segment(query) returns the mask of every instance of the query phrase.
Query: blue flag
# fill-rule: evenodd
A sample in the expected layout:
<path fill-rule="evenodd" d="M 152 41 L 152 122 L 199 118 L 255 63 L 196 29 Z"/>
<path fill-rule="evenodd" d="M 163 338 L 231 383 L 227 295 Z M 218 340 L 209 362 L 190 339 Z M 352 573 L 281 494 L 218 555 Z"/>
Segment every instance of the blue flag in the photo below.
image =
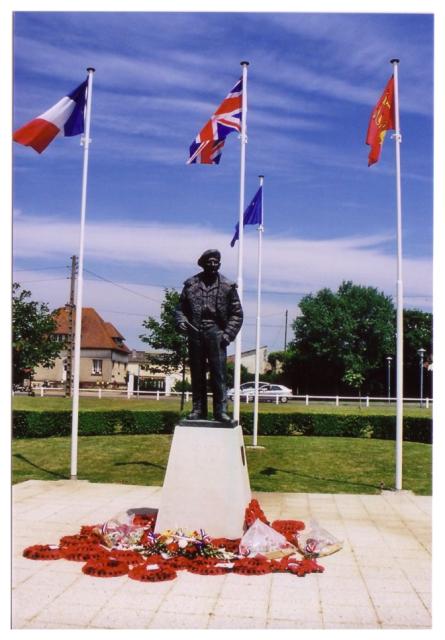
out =
<path fill-rule="evenodd" d="M 244 213 L 243 222 L 244 226 L 248 224 L 262 224 L 262 187 L 260 187 L 250 203 L 246 209 Z M 239 224 L 237 222 L 234 235 L 231 242 L 231 247 L 234 246 L 239 237 Z"/>

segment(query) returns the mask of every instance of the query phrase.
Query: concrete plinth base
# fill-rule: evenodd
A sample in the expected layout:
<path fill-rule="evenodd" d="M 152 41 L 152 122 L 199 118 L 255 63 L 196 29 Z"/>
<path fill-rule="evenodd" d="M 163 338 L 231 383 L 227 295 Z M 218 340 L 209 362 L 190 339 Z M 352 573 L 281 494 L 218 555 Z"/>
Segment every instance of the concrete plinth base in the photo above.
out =
<path fill-rule="evenodd" d="M 213 426 L 220 423 L 202 421 L 203 426 L 178 425 L 175 430 L 161 496 L 160 506 L 156 523 L 155 531 L 160 532 L 166 529 L 203 530 L 213 537 L 239 538 L 243 533 L 245 509 L 251 498 L 245 451 L 241 427 Z"/>

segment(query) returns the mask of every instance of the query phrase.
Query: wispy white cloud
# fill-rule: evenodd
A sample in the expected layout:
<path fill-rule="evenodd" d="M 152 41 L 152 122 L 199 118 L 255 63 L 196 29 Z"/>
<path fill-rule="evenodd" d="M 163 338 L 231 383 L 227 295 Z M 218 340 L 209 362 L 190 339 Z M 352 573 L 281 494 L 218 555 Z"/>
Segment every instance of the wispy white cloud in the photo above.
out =
<path fill-rule="evenodd" d="M 263 66 L 262 70 L 268 80 L 288 89 L 297 90 L 308 95 L 319 95 L 345 102 L 366 105 L 371 109 L 376 102 L 384 88 L 384 83 L 391 74 L 391 68 L 387 64 L 386 75 L 383 67 L 372 83 L 364 84 L 368 78 L 359 77 L 359 80 L 351 75 L 342 76 L 337 70 L 315 70 L 302 62 L 281 64 L 279 59 L 272 55 Z M 411 84 L 405 85 L 403 111 L 425 115 L 431 115 L 431 101 L 428 97 L 433 98 L 430 89 L 421 81 L 422 89 Z M 288 95 L 287 100 L 291 103 L 292 97 Z M 380 78 L 380 82 L 376 89 L 376 84 Z"/>
<path fill-rule="evenodd" d="M 429 89 L 425 83 L 425 71 L 422 59 L 432 59 L 433 49 L 431 38 L 421 29 L 417 30 L 415 40 L 403 27 L 403 22 L 414 22 L 415 16 L 401 15 L 395 20 L 390 14 L 352 13 L 331 13 L 328 18 L 324 13 L 290 14 L 271 13 L 268 17 L 271 23 L 276 25 L 286 33 L 309 41 L 322 54 L 323 68 L 334 70 L 336 74 L 345 77 L 353 75 L 359 85 L 373 77 L 374 82 L 378 82 L 378 77 L 382 70 L 382 65 L 388 63 L 390 58 L 403 53 L 404 74 L 408 81 L 410 95 L 417 96 L 416 89 Z M 417 104 L 418 109 L 424 108 L 422 104 Z"/>
<path fill-rule="evenodd" d="M 119 14 L 94 14 L 91 21 L 79 15 L 73 17 L 70 31 L 70 47 L 57 45 L 36 35 L 15 37 L 16 65 L 39 77 L 63 80 L 63 91 L 67 91 L 67 70 L 85 69 L 93 61 L 97 69 L 93 102 L 93 135 L 105 143 L 95 146 L 95 153 L 104 158 L 118 152 L 123 162 L 134 158 L 167 166 L 182 162 L 189 144 L 236 78 L 235 70 L 216 73 L 213 58 L 205 55 L 209 42 L 203 40 L 202 52 L 188 50 L 185 35 L 193 24 L 195 33 L 205 35 L 209 18 L 199 14 L 167 16 L 143 14 L 123 20 Z M 378 30 L 376 21 L 351 22 L 349 29 L 345 29 L 345 16 L 319 14 L 271 14 L 250 14 L 245 34 L 251 33 L 267 20 L 269 30 L 304 38 L 327 54 L 320 57 L 324 62 L 315 69 L 308 60 L 293 55 L 291 46 L 285 59 L 272 49 L 267 51 L 259 38 L 247 47 L 252 55 L 252 83 L 249 87 L 249 126 L 254 136 L 262 138 L 255 155 L 257 164 L 267 164 L 273 148 L 281 151 L 274 168 L 288 175 L 304 162 L 363 171 L 365 167 L 339 148 L 333 155 L 330 140 L 309 138 L 319 132 L 338 129 L 338 120 L 333 119 L 330 99 L 371 107 L 379 95 L 366 76 L 373 70 L 363 62 L 372 57 L 373 69 L 377 63 L 370 49 L 387 49 L 391 34 L 388 29 Z M 35 116 L 38 104 L 43 111 L 60 97 L 42 86 L 37 91 L 19 84 L 16 88 L 17 125 Z M 429 114 L 428 93 L 414 66 L 410 68 L 408 77 L 417 81 L 404 84 L 408 96 L 403 110 Z M 152 28 L 149 48 L 140 23 L 162 25 L 164 44 L 167 30 L 171 38 L 171 47 L 158 49 L 155 45 L 159 32 Z M 230 25 L 211 17 L 213 38 L 226 33 Z M 101 46 L 93 47 L 89 34 L 101 32 L 100 23 L 110 28 L 107 37 L 99 36 Z M 360 55 L 364 65 L 362 75 L 351 72 Z M 65 149 L 55 149 L 53 157 L 63 156 L 71 161 L 67 144 Z M 340 65 L 337 56 L 350 46 L 350 55 Z M 51 28 L 52 16 L 42 18 L 47 30 Z M 110 32 L 116 47 L 110 48 Z M 16 157 L 27 158 L 21 149 Z M 235 50 L 225 44 L 228 55 Z M 289 157 L 294 165 L 290 170 Z M 267 129 L 268 136 L 260 135 Z M 358 38 L 357 29 L 363 31 Z"/>
<path fill-rule="evenodd" d="M 133 94 L 137 88 L 142 93 L 159 97 L 159 90 L 163 93 L 172 88 L 192 90 L 196 83 L 196 72 L 198 68 L 198 59 L 196 59 L 196 67 L 182 64 L 179 59 L 170 60 L 164 55 L 158 56 L 155 49 L 145 47 L 144 51 L 136 56 L 113 50 L 96 49 L 93 44 L 71 49 L 27 37 L 17 36 L 15 40 L 16 63 L 26 65 L 28 72 L 33 72 L 37 75 L 67 80 L 67 68 L 73 73 L 77 69 L 83 73 L 87 66 L 94 65 L 97 71 L 96 84 L 108 90 L 112 88 L 123 93 L 131 86 Z M 221 79 L 204 68 L 201 72 L 202 84 L 207 94 L 220 87 Z"/>
<path fill-rule="evenodd" d="M 95 307 L 105 318 L 114 323 L 127 338 L 129 346 L 140 348 L 139 338 L 142 320 L 149 315 L 158 317 L 166 283 L 180 290 L 183 279 L 200 270 L 195 261 L 203 251 L 212 247 L 220 248 L 222 255 L 222 272 L 229 278 L 236 279 L 237 249 L 229 246 L 230 236 L 207 226 L 127 223 L 123 224 L 87 223 L 85 247 L 85 274 L 84 305 Z M 298 301 L 302 295 L 327 287 L 336 290 L 342 281 L 352 279 L 355 283 L 375 287 L 395 297 L 396 261 L 385 250 L 393 238 L 387 235 L 336 238 L 316 241 L 308 241 L 290 234 L 279 236 L 267 233 L 263 246 L 262 343 L 273 349 L 282 349 L 284 330 L 284 313 L 288 308 L 291 321 L 298 313 Z M 36 218 L 20 215 L 14 223 L 14 252 L 16 264 L 38 263 L 43 259 L 52 264 L 68 260 L 68 256 L 78 253 L 78 225 L 55 219 Z M 248 227 L 245 236 L 244 298 L 245 324 L 243 331 L 243 348 L 254 348 L 255 342 L 257 239 L 255 230 Z M 31 270 L 16 272 L 15 278 L 32 291 L 34 298 L 49 302 L 52 307 L 62 306 L 68 300 L 69 286 L 67 269 L 61 276 L 53 276 L 53 272 Z M 404 262 L 405 282 L 405 304 L 431 310 L 431 260 L 406 258 Z M 136 273 L 146 273 L 151 284 L 142 285 L 126 275 L 129 269 Z M 112 255 L 114 275 L 122 267 L 122 275 L 109 277 L 110 256 Z M 95 278 L 90 271 L 111 279 L 115 284 Z"/>
<path fill-rule="evenodd" d="M 387 235 L 344 237 L 321 240 L 306 240 L 293 235 L 279 236 L 268 233 L 264 245 L 264 286 L 272 290 L 310 292 L 325 286 L 336 287 L 343 279 L 353 279 L 361 284 L 376 286 L 388 291 L 393 291 L 395 278 L 395 258 L 387 253 L 387 246 L 392 237 Z M 86 229 L 85 250 L 87 259 L 107 263 L 111 254 L 115 264 L 140 265 L 177 274 L 178 281 L 187 276 L 199 255 L 210 246 L 220 248 L 225 271 L 234 278 L 236 274 L 236 250 L 229 247 L 230 235 L 216 231 L 209 226 L 166 224 L 155 222 L 149 224 L 133 223 L 129 224 L 89 222 Z M 60 220 L 22 216 L 17 219 L 14 229 L 14 254 L 17 259 L 43 258 L 68 256 L 78 252 L 78 225 Z M 431 294 L 431 261 L 423 258 L 406 258 L 404 262 L 407 295 Z M 254 284 L 256 276 L 256 234 L 245 233 L 245 277 L 247 283 Z M 34 242 L 39 236 L 39 243 Z"/>

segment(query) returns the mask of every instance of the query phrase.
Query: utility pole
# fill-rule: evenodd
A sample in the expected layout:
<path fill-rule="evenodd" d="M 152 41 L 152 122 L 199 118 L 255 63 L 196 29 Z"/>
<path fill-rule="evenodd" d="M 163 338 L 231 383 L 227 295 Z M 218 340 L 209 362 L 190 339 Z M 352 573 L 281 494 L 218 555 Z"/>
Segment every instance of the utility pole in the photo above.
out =
<path fill-rule="evenodd" d="M 288 311 L 286 308 L 285 313 L 285 324 L 284 343 L 284 351 L 288 350 L 287 349 L 287 336 L 288 318 Z"/>
<path fill-rule="evenodd" d="M 68 305 L 66 305 L 68 309 L 68 338 L 66 348 L 67 348 L 66 365 L 65 394 L 65 397 L 71 397 L 73 365 L 74 330 L 75 288 L 75 284 L 77 272 L 78 260 L 75 255 L 71 257 L 70 295 L 70 299 Z"/>

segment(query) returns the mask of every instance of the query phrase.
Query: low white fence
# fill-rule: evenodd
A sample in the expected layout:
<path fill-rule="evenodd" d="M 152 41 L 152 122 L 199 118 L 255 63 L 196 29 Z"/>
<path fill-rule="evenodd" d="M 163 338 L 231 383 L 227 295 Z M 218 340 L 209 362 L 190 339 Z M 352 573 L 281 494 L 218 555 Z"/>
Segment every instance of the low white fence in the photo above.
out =
<path fill-rule="evenodd" d="M 386 397 L 362 396 L 333 396 L 311 395 L 303 395 L 281 396 L 278 395 L 274 398 L 267 398 L 267 400 L 260 395 L 259 400 L 264 401 L 273 402 L 278 405 L 278 404 L 290 402 L 303 402 L 307 407 L 311 404 L 321 404 L 319 403 L 333 404 L 338 407 L 341 404 L 359 404 L 368 407 L 373 403 L 378 404 L 395 404 L 397 400 L 394 396 L 390 398 Z M 433 400 L 429 398 L 403 398 L 403 404 L 417 404 L 428 407 L 432 404 Z M 246 403 L 254 402 L 254 395 L 248 395 L 245 396 L 241 395 L 241 400 Z"/>
<path fill-rule="evenodd" d="M 327 403 L 338 407 L 341 404 L 359 404 L 368 407 L 372 404 L 396 404 L 396 398 L 368 396 L 339 396 L 317 395 L 294 395 L 290 396 L 284 396 L 284 402 L 288 402 L 303 403 L 307 406 L 314 404 Z M 148 391 L 141 391 L 125 389 L 82 388 L 79 392 L 81 396 L 95 397 L 100 398 L 121 397 L 125 397 L 130 400 L 133 398 L 150 398 L 158 400 L 168 397 L 180 397 L 182 392 Z M 34 387 L 33 389 L 35 396 L 46 397 L 63 396 L 65 391 L 63 387 Z M 433 404 L 433 399 L 429 398 L 403 398 L 404 404 L 415 404 L 428 408 Z M 283 396 L 278 395 L 273 398 L 267 398 L 267 401 L 280 405 L 283 401 Z M 247 404 L 252 403 L 254 399 L 253 395 L 241 395 L 241 401 Z M 185 392 L 185 402 L 191 401 L 191 391 Z M 13 395 L 23 395 L 23 392 L 13 392 Z M 266 399 L 260 395 L 260 401 L 265 401 Z"/>

